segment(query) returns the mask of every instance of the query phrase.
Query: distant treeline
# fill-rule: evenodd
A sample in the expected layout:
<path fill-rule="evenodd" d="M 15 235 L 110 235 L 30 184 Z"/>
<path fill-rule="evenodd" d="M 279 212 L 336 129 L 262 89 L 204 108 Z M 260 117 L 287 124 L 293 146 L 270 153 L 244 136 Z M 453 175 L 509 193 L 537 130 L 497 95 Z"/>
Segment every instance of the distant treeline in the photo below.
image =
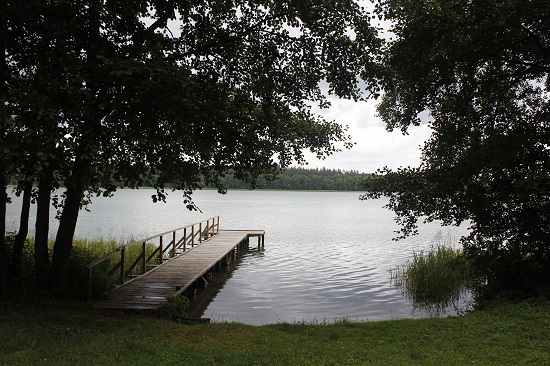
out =
<path fill-rule="evenodd" d="M 332 169 L 320 168 L 311 169 L 299 167 L 292 167 L 287 169 L 282 173 L 273 180 L 275 181 L 269 182 L 262 178 L 258 180 L 256 188 L 261 189 L 286 190 L 321 190 L 344 191 L 358 191 L 362 190 L 358 183 L 360 179 L 365 177 L 370 174 L 364 173 L 360 173 L 354 170 L 349 171 L 345 171 L 338 169 Z M 229 189 L 251 189 L 250 183 L 245 183 L 235 178 L 230 174 L 220 180 Z M 17 178 L 11 177 L 7 183 L 11 185 L 17 185 Z M 146 182 L 143 186 L 153 186 L 153 182 Z M 122 186 L 122 182 L 117 182 L 116 186 Z M 169 182 L 166 187 L 172 187 Z"/>
<path fill-rule="evenodd" d="M 287 169 L 272 182 L 268 182 L 264 179 L 259 180 L 256 188 L 261 189 L 288 190 L 324 190 L 347 191 L 357 191 L 362 189 L 358 184 L 359 180 L 367 175 L 354 170 L 348 171 L 343 171 L 339 169 L 331 169 L 321 168 L 311 169 L 299 167 L 292 167 Z M 242 182 L 231 176 L 226 176 L 221 180 L 228 189 L 249 189 L 250 185 Z"/>

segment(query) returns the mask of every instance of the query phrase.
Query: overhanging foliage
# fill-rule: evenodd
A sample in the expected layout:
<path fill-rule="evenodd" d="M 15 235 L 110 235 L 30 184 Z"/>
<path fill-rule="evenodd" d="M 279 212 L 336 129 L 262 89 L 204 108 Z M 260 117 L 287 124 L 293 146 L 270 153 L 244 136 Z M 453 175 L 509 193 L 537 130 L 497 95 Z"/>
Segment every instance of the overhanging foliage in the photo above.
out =
<path fill-rule="evenodd" d="M 419 168 L 407 168 L 396 171 L 382 170 L 378 176 L 364 182 L 367 193 L 364 198 L 390 195 L 389 208 L 395 211 L 405 235 L 415 233 L 417 219 L 424 216 L 428 221 L 441 220 L 447 224 L 472 223 L 470 236 L 462 240 L 466 251 L 477 260 L 478 268 L 490 284 L 499 289 L 514 288 L 531 289 L 541 284 L 549 285 L 550 275 L 550 3 L 541 0 L 521 1 L 390 1 L 379 1 L 378 12 L 394 23 L 395 41 L 390 42 L 384 62 L 386 69 L 385 93 L 378 109 L 389 130 L 399 128 L 406 131 L 409 126 L 421 123 L 420 113 L 427 111 L 433 132 L 423 149 L 422 161 Z"/>

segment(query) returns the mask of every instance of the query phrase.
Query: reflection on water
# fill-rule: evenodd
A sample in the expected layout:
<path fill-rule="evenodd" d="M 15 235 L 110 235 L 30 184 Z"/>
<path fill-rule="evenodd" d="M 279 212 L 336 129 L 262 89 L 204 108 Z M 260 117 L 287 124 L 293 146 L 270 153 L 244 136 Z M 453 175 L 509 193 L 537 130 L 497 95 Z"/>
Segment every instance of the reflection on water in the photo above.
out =
<path fill-rule="evenodd" d="M 229 266 L 218 272 L 214 272 L 212 278 L 207 287 L 198 290 L 194 299 L 190 299 L 190 304 L 188 316 L 192 318 L 201 318 L 210 304 L 216 297 L 220 291 L 232 277 L 236 270 L 238 269 L 244 258 L 248 258 L 251 256 L 263 256 L 265 249 L 264 247 L 256 247 L 250 243 L 248 250 L 239 253 L 235 261 L 231 262 Z M 216 321 L 221 321 L 230 320 L 223 316 L 211 320 Z"/>
<path fill-rule="evenodd" d="M 219 214 L 222 229 L 265 229 L 265 251 L 250 251 L 244 254 L 231 272 L 219 277 L 219 287 L 209 286 L 205 299 L 198 307 L 205 310 L 200 316 L 254 324 L 321 319 L 328 321 L 345 317 L 351 320 L 374 320 L 426 316 L 422 311 L 414 310 L 410 302 L 390 283 L 390 271 L 408 260 L 413 252 L 428 247 L 441 228 L 438 224 L 422 225 L 420 235 L 403 241 L 393 241 L 397 227 L 390 212 L 383 208 L 384 200 L 359 201 L 357 192 L 232 191 L 225 196 L 213 191 L 199 191 L 194 194 L 195 201 L 203 212 L 188 212 L 177 193 L 171 193 L 166 204 L 153 204 L 150 200 L 152 191 L 143 189 L 118 191 L 113 198 L 97 198 L 90 207 L 91 212 L 81 212 L 76 235 L 82 237 L 141 238 Z M 19 206 L 10 205 L 8 212 L 12 227 L 16 227 Z M 466 228 L 444 228 L 444 233 L 456 237 L 466 233 Z M 251 240 L 250 247 L 254 247 L 255 241 Z"/>

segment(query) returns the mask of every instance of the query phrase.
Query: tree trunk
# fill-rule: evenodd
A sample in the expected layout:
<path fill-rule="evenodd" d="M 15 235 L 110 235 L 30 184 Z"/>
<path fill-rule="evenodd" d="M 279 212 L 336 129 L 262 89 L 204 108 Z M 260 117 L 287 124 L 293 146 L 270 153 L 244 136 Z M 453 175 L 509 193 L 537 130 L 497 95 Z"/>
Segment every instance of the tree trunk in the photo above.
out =
<path fill-rule="evenodd" d="M 52 189 L 52 174 L 48 172 L 40 178 L 38 189 L 37 208 L 35 230 L 35 253 L 34 257 L 35 261 L 35 266 L 36 282 L 39 289 L 49 285 L 49 271 L 50 267 L 49 260 L 48 244 L 50 208 L 50 201 Z"/>
<path fill-rule="evenodd" d="M 0 1 L 0 102 L 0 138 L 5 139 L 7 131 L 7 119 L 9 115 L 5 101 L 8 101 L 8 74 L 6 54 L 7 24 L 7 1 Z M 0 163 L 0 256 L 0 295 L 4 295 L 7 284 L 7 272 L 8 257 L 5 238 L 6 226 L 7 185 L 7 166 L 5 160 Z M 5 159 L 5 154 L 3 155 L 0 159 Z"/>
<path fill-rule="evenodd" d="M 7 265 L 8 262 L 7 255 L 8 257 L 5 237 L 6 227 L 6 216 L 7 194 L 7 180 L 4 172 L 2 171 L 0 174 L 0 186 L 1 190 L 0 195 L 0 295 L 4 295 L 6 291 L 7 287 L 7 274 L 8 276 Z"/>
<path fill-rule="evenodd" d="M 15 279 L 21 278 L 22 264 L 23 250 L 28 233 L 29 225 L 28 226 L 32 189 L 32 181 L 25 181 L 24 185 L 19 230 L 15 237 L 10 268 L 10 275 Z"/>
<path fill-rule="evenodd" d="M 76 157 L 73 167 L 70 183 L 67 188 L 65 200 L 59 226 L 56 237 L 52 259 L 51 273 L 54 284 L 63 286 L 66 283 L 67 277 L 68 266 L 73 244 L 73 240 L 82 199 L 84 194 L 84 181 L 88 165 L 88 161 L 82 158 L 80 152 Z"/>

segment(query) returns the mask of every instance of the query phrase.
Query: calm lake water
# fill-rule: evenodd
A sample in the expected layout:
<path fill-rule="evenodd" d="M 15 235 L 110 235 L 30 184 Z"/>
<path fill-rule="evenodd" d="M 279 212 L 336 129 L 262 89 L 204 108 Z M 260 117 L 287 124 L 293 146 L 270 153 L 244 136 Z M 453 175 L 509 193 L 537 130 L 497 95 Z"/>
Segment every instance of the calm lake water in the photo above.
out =
<path fill-rule="evenodd" d="M 360 192 L 233 191 L 221 196 L 212 190 L 194 192 L 193 198 L 202 212 L 188 212 L 178 192 L 170 193 L 167 203 L 151 203 L 152 189 L 120 190 L 111 198 L 96 198 L 89 207 L 90 212 L 82 211 L 77 226 L 76 236 L 90 238 L 139 239 L 204 219 L 220 215 L 220 229 L 265 229 L 265 248 L 259 251 L 255 246 L 255 238 L 251 240 L 250 251 L 239 260 L 232 271 L 217 278 L 219 285 L 211 287 L 193 315 L 225 321 L 236 321 L 251 324 L 304 321 L 321 322 L 344 318 L 361 321 L 419 317 L 427 315 L 415 309 L 390 282 L 390 271 L 410 259 L 413 252 L 428 248 L 442 236 L 457 243 L 460 236 L 467 233 L 466 227 L 442 227 L 435 223 L 422 225 L 418 236 L 399 241 L 392 240 L 398 227 L 394 222 L 392 213 L 381 207 L 386 203 L 385 199 L 364 201 L 358 199 Z M 14 204 L 8 206 L 8 230 L 16 230 L 19 212 L 18 198 L 14 198 Z M 56 224 L 54 219 L 52 230 L 55 234 Z"/>

